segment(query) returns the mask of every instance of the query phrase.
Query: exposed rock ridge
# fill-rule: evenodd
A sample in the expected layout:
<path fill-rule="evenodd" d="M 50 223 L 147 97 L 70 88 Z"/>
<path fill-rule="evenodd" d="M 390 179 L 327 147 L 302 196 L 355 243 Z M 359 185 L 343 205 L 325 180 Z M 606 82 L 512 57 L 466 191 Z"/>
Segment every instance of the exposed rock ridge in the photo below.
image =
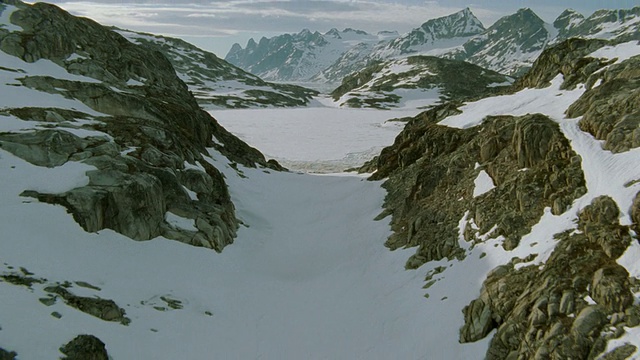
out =
<path fill-rule="evenodd" d="M 615 262 L 632 240 L 628 228 L 618 223 L 619 210 L 614 200 L 608 197 L 598 197 L 580 213 L 578 232 L 567 232 L 557 235 L 558 244 L 543 268 L 534 265 L 515 269 L 514 262 L 497 268 L 490 273 L 485 281 L 479 298 L 473 301 L 464 309 L 465 323 L 460 332 L 460 342 L 477 341 L 494 329 L 498 329 L 490 343 L 486 359 L 562 359 L 573 358 L 592 359 L 604 351 L 607 339 L 618 337 L 624 332 L 624 328 L 640 325 L 640 307 L 633 305 L 632 289 L 637 292 L 639 284 L 634 279 L 632 284 L 626 269 Z"/>
<path fill-rule="evenodd" d="M 392 215 L 391 225 L 393 232 L 386 243 L 390 248 L 417 247 L 416 253 L 407 262 L 407 268 L 415 268 L 429 261 L 465 257 L 462 242 L 476 244 L 488 237 L 500 239 L 505 250 L 517 248 L 520 240 L 540 219 L 546 206 L 556 215 L 564 213 L 574 201 L 587 192 L 582 167 L 583 159 L 574 152 L 557 123 L 541 114 L 518 116 L 488 116 L 476 127 L 464 129 L 450 128 L 438 125 L 441 120 L 460 113 L 460 103 L 451 102 L 437 106 L 411 119 L 392 145 L 384 149 L 379 156 L 364 166 L 362 170 L 375 173 L 370 178 L 377 180 L 388 178 L 383 186 L 388 190 L 383 216 Z M 640 209 L 639 192 L 631 209 L 621 209 L 630 214 L 633 224 L 620 224 L 621 212 L 617 202 L 607 196 L 599 196 L 579 212 L 576 228 L 554 235 L 557 244 L 545 263 L 528 263 L 536 257 L 516 258 L 489 273 L 479 296 L 463 309 L 465 322 L 460 331 L 460 342 L 476 342 L 494 332 L 486 355 L 486 359 L 593 359 L 602 355 L 602 359 L 625 359 L 637 350 L 633 345 L 623 345 L 604 355 L 608 340 L 622 336 L 626 328 L 640 325 L 640 307 L 634 303 L 634 295 L 640 291 L 640 281 L 634 278 L 616 261 L 637 238 Z M 594 51 L 616 43 L 599 40 L 571 39 L 546 50 L 530 71 L 508 91 L 515 92 L 527 87 L 545 88 L 559 74 L 564 76 L 563 89 L 585 86 L 587 90 L 567 111 L 568 116 L 583 116 L 579 127 L 604 141 L 604 148 L 617 152 L 637 147 L 638 71 L 638 56 L 623 60 L 590 57 Z M 474 197 L 474 180 L 480 171 L 485 171 L 496 187 Z"/>
<path fill-rule="evenodd" d="M 466 62 L 440 58 L 432 56 L 411 56 L 405 59 L 387 61 L 374 64 L 344 78 L 341 85 L 330 94 L 341 106 L 381 108 L 395 107 L 400 98 L 397 91 L 422 90 L 435 90 L 440 94 L 433 102 L 458 101 L 464 100 L 474 97 L 483 97 L 499 92 L 505 84 L 509 85 L 514 80 L 509 77 Z"/>
<path fill-rule="evenodd" d="M 23 87 L 76 100 L 105 115 L 90 114 L 63 108 L 24 107 L 3 109 L 2 115 L 42 124 L 32 130 L 13 133 L 0 133 L 0 147 L 38 166 L 56 167 L 70 161 L 81 161 L 96 168 L 87 173 L 89 184 L 61 194 L 50 194 L 27 191 L 23 195 L 65 206 L 83 228 L 91 233 L 107 227 L 139 241 L 163 236 L 190 244 L 220 250 L 233 241 L 238 224 L 223 176 L 208 160 L 208 148 L 214 148 L 232 161 L 249 166 L 268 166 L 279 168 L 276 163 L 267 163 L 262 154 L 223 129 L 209 114 L 201 110 L 185 84 L 179 79 L 170 63 L 161 53 L 133 44 L 118 34 L 86 18 L 77 18 L 52 5 L 41 3 L 30 5 L 12 1 L 18 9 L 11 14 L 10 21 L 23 31 L 0 30 L 0 50 L 30 63 L 46 58 L 70 73 L 86 77 L 87 82 L 26 74 L 18 79 Z M 176 216 L 194 224 L 187 229 L 167 222 L 168 216 Z M 94 131 L 90 136 L 77 136 L 78 130 Z"/>
<path fill-rule="evenodd" d="M 585 193 L 584 180 L 580 166 L 580 157 L 575 154 L 556 123 L 539 113 L 519 117 L 507 116 L 487 117 L 479 127 L 470 129 L 454 129 L 435 123 L 443 117 L 456 112 L 455 105 L 447 104 L 428 111 L 411 120 L 392 146 L 384 149 L 378 159 L 377 171 L 372 179 L 389 178 L 383 185 L 389 192 L 385 202 L 386 211 L 393 215 L 391 226 L 394 233 L 386 243 L 391 248 L 419 246 L 416 253 L 407 263 L 407 268 L 415 268 L 428 261 L 464 255 L 458 243 L 458 223 L 468 209 L 468 221 L 473 220 L 481 235 L 492 231 L 492 236 L 503 236 L 505 249 L 514 249 L 518 244 L 521 236 L 529 232 L 532 225 L 537 223 L 545 207 L 551 207 L 555 215 L 565 211 L 573 200 Z M 482 196 L 473 197 L 474 181 L 482 168 L 492 179 L 497 187 Z M 472 229 L 468 227 L 465 231 L 466 241 L 475 241 Z"/>

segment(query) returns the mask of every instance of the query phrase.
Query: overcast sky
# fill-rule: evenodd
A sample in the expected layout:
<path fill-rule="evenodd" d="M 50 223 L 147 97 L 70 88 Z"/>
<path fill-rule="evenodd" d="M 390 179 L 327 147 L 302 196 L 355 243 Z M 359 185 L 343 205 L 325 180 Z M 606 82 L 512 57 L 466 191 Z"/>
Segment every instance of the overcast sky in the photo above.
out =
<path fill-rule="evenodd" d="M 519 8 L 530 7 L 546 22 L 552 22 L 565 8 L 571 8 L 589 17 L 596 9 L 616 9 L 640 6 L 640 0 L 501 0 L 478 0 L 470 2 L 465 0 L 429 1 L 407 0 L 238 0 L 225 1 L 183 0 L 176 1 L 159 0 L 102 0 L 80 1 L 53 0 L 48 2 L 54 3 L 75 15 L 86 16 L 106 25 L 113 25 L 128 29 L 180 37 L 224 58 L 233 43 L 238 42 L 244 47 L 249 38 L 270 37 L 284 33 L 298 32 L 306 28 L 324 33 L 334 27 L 341 30 L 347 27 L 364 30 L 373 33 L 383 30 L 395 30 L 404 33 L 421 25 L 426 20 L 451 14 L 468 6 L 487 28 L 500 17 L 514 13 Z"/>

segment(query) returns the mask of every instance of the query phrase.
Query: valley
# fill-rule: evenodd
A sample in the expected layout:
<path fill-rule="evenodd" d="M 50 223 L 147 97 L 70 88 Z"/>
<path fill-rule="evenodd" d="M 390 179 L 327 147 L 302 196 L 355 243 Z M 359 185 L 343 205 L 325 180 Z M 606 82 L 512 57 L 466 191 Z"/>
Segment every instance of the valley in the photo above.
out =
<path fill-rule="evenodd" d="M 427 22 L 406 34 L 383 32 L 373 35 L 352 29 L 282 35 L 231 49 L 237 61 L 264 50 L 256 65 L 276 64 L 260 73 L 245 62 L 245 70 L 179 39 L 106 27 L 47 4 L 0 1 L 0 280 L 0 358 L 193 359 L 635 359 L 640 357 L 640 155 L 639 116 L 640 8 L 598 12 L 586 18 L 567 10 L 550 27 L 527 8 L 505 17 L 486 29 L 469 9 Z M 338 74 L 357 63 L 359 72 L 350 73 L 328 94 L 290 83 L 314 81 L 318 88 L 329 88 L 328 74 Z M 314 57 L 286 57 L 311 44 Z M 524 27 L 520 32 L 499 31 L 515 24 Z M 281 52 L 266 51 L 273 44 Z"/>

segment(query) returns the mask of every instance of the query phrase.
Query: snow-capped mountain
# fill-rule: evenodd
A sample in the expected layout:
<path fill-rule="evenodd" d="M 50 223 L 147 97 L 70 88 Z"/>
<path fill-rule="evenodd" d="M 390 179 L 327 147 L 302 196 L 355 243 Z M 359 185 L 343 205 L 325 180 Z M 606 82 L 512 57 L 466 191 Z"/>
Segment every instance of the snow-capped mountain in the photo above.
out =
<path fill-rule="evenodd" d="M 454 48 L 463 44 L 473 36 L 479 34 L 485 30 L 483 25 L 468 8 L 447 16 L 429 20 L 411 31 L 397 38 L 375 44 L 369 43 L 361 43 L 348 50 L 332 64 L 314 77 L 311 80 L 332 83 L 340 83 L 345 76 L 361 70 L 363 67 L 379 61 L 416 54 L 437 55 L 447 49 Z"/>
<path fill-rule="evenodd" d="M 431 50 L 438 49 L 444 49 L 458 46 L 462 44 L 471 37 L 482 33 L 485 29 L 480 20 L 473 14 L 468 7 L 463 10 L 447 16 L 429 20 L 417 28 L 389 42 L 383 46 L 379 46 L 372 52 L 371 57 L 375 59 L 385 59 L 405 54 L 427 53 Z"/>
<path fill-rule="evenodd" d="M 447 101 L 461 100 L 480 97 L 496 92 L 501 87 L 511 85 L 514 79 L 490 70 L 469 63 L 430 56 L 412 56 L 405 58 L 377 63 L 346 77 L 341 85 L 330 94 L 339 106 L 378 108 L 423 108 Z"/>
<path fill-rule="evenodd" d="M 559 33 L 555 41 L 561 41 L 573 37 L 587 38 L 612 39 L 623 41 L 635 39 L 640 39 L 640 7 L 635 7 L 631 9 L 609 10 L 601 10 L 594 12 L 590 17 L 586 18 L 572 10 L 566 10 L 554 21 L 553 25 L 558 29 Z"/>
<path fill-rule="evenodd" d="M 494 24 L 481 34 L 466 42 L 460 47 L 443 55 L 459 60 L 467 61 L 492 70 L 512 75 L 516 75 L 524 69 L 528 68 L 555 37 L 557 32 L 536 15 L 532 10 L 527 8 L 519 10 L 515 14 L 501 18 Z"/>
<path fill-rule="evenodd" d="M 149 47 L 162 53 L 169 59 L 179 76 L 189 87 L 201 106 L 208 108 L 286 107 L 307 105 L 314 95 L 318 95 L 316 91 L 293 85 L 269 83 L 219 58 L 214 54 L 200 49 L 191 44 L 180 39 L 163 36 L 119 30 L 116 31 L 134 43 Z"/>
<path fill-rule="evenodd" d="M 572 10 L 567 10 L 560 14 L 553 24 L 546 23 L 541 19 L 530 9 L 521 9 L 517 13 L 502 18 L 484 32 L 468 41 L 460 48 L 444 52 L 443 56 L 470 62 L 498 72 L 516 76 L 521 75 L 528 70 L 544 49 L 551 45 L 572 37 L 587 38 L 594 38 L 621 41 L 633 39 L 640 39 L 640 6 L 629 10 L 599 10 L 586 19 L 580 14 Z"/>
<path fill-rule="evenodd" d="M 302 64 L 310 69 L 303 77 L 314 82 L 339 84 L 344 77 L 376 62 L 415 55 L 436 56 L 465 61 L 512 76 L 522 76 L 546 47 L 571 37 L 594 38 L 623 41 L 640 38 L 640 7 L 626 10 L 599 10 L 587 18 L 572 10 L 566 10 L 551 24 L 545 22 L 530 9 L 525 8 L 500 19 L 486 30 L 483 25 L 468 8 L 448 16 L 429 20 L 417 28 L 396 38 L 385 41 L 355 41 L 352 45 L 334 53 L 340 55 L 330 64 L 315 60 L 315 44 L 310 41 L 307 47 L 299 35 L 277 37 L 278 41 L 274 48 L 284 47 L 290 54 L 293 47 L 287 44 L 295 37 L 298 51 L 292 58 L 308 57 L 313 60 L 289 60 L 289 56 L 272 56 L 271 52 L 260 51 L 252 40 L 245 51 L 238 44 L 230 53 L 253 54 L 231 62 L 251 72 L 262 76 L 266 63 L 272 71 L 278 64 L 289 70 L 289 63 Z M 269 41 L 264 39 L 263 48 Z"/>
<path fill-rule="evenodd" d="M 263 38 L 257 43 L 251 38 L 244 49 L 239 44 L 235 44 L 226 56 L 225 60 L 265 79 L 271 81 L 307 81 L 336 61 L 347 50 L 361 43 L 374 44 L 380 41 L 387 41 L 395 36 L 394 32 L 382 32 L 377 35 L 372 35 L 362 31 L 348 28 L 341 31 L 333 29 L 324 34 L 306 29 L 297 34 L 286 34 L 271 38 Z"/>

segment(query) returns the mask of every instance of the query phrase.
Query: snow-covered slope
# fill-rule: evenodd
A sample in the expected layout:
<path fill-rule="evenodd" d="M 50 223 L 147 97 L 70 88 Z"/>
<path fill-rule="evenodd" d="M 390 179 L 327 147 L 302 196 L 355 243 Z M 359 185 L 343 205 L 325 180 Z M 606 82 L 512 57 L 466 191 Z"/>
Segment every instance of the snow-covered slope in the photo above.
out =
<path fill-rule="evenodd" d="M 333 29 L 324 34 L 306 29 L 297 34 L 286 34 L 269 39 L 263 38 L 257 43 L 251 38 L 244 50 L 239 44 L 235 44 L 226 56 L 225 60 L 265 79 L 271 81 L 307 81 L 334 62 L 347 50 L 361 43 L 374 44 L 394 36 L 393 32 L 385 32 L 378 35 L 372 35 L 362 31 L 348 28 L 342 31 Z"/>
<path fill-rule="evenodd" d="M 171 62 L 180 77 L 189 87 L 201 106 L 209 109 L 214 108 L 280 107 L 303 106 L 308 104 L 313 96 L 318 95 L 316 91 L 293 85 L 269 83 L 217 57 L 213 54 L 200 49 L 182 40 L 163 36 L 120 30 L 116 31 L 134 43 L 143 45 L 162 52 Z"/>
<path fill-rule="evenodd" d="M 337 106 L 382 108 L 425 108 L 446 101 L 461 100 L 474 97 L 479 97 L 496 92 L 503 86 L 508 86 L 513 82 L 512 78 L 500 74 L 468 63 L 428 56 L 411 56 L 411 57 L 388 61 L 369 66 L 358 72 L 345 78 L 341 86 L 335 89 L 331 94 Z"/>

